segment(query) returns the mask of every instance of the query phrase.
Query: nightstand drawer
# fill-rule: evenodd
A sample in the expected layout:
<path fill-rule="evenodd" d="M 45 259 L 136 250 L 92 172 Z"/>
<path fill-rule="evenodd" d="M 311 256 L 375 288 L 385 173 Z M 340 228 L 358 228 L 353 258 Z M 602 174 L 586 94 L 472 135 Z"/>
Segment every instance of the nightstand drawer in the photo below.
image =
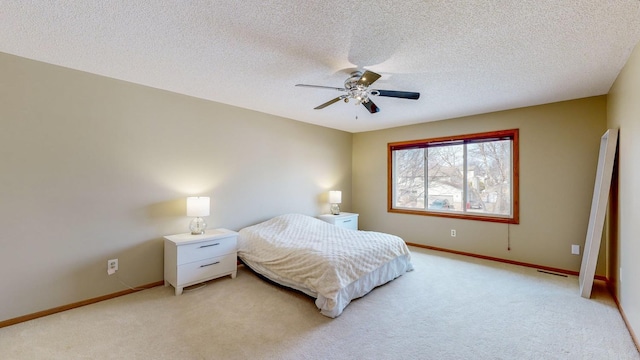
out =
<path fill-rule="evenodd" d="M 237 259 L 235 251 L 234 253 L 219 257 L 206 259 L 178 266 L 178 283 L 187 286 L 191 283 L 197 283 L 218 277 L 224 274 L 228 274 L 236 270 L 236 263 Z"/>
<path fill-rule="evenodd" d="M 327 214 L 319 215 L 318 217 L 319 219 L 332 224 L 339 227 L 354 230 L 358 230 L 358 218 L 359 214 L 343 212 L 337 215 Z"/>
<path fill-rule="evenodd" d="M 357 218 L 358 217 L 349 217 L 351 218 L 340 219 L 336 219 L 335 221 L 335 225 L 341 227 L 349 229 L 357 230 L 358 225 Z"/>
<path fill-rule="evenodd" d="M 232 252 L 236 253 L 236 242 L 237 240 L 236 235 L 224 238 L 211 240 L 180 246 L 178 249 L 177 260 L 177 264 L 180 265 L 204 259 L 207 259 L 228 254 Z"/>

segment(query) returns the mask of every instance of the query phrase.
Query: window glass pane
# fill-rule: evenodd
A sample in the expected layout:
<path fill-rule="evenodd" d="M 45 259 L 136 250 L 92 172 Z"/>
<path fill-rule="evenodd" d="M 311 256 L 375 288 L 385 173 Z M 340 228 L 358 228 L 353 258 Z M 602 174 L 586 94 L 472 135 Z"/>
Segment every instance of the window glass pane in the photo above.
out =
<path fill-rule="evenodd" d="M 444 211 L 462 211 L 463 192 L 464 150 L 464 145 L 451 145 L 449 146 L 439 146 L 427 148 L 428 184 L 428 192 L 427 196 L 428 206 L 429 210 Z"/>
<path fill-rule="evenodd" d="M 424 181 L 424 149 L 409 149 L 407 150 L 400 150 L 394 151 L 395 157 L 395 195 L 395 207 L 424 209 L 425 182 Z"/>
<path fill-rule="evenodd" d="M 511 129 L 481 133 L 388 143 L 388 162 L 390 166 L 388 181 L 388 211 L 399 213 L 518 224 L 519 220 L 518 198 L 519 194 L 518 148 L 519 144 L 518 129 Z"/>
<path fill-rule="evenodd" d="M 467 164 L 468 168 L 467 189 L 467 211 L 479 213 L 499 215 L 510 215 L 512 207 L 511 190 L 511 140 L 501 140 L 496 141 L 467 144 Z"/>

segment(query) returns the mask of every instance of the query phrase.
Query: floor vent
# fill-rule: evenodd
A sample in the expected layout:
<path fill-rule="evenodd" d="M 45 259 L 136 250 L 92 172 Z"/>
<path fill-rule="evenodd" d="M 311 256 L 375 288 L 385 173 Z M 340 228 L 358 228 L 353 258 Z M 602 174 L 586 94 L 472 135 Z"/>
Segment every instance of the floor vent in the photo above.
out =
<path fill-rule="evenodd" d="M 566 277 L 568 277 L 568 275 L 552 272 L 547 271 L 538 269 L 537 271 L 541 273 L 549 274 L 557 276 Z"/>

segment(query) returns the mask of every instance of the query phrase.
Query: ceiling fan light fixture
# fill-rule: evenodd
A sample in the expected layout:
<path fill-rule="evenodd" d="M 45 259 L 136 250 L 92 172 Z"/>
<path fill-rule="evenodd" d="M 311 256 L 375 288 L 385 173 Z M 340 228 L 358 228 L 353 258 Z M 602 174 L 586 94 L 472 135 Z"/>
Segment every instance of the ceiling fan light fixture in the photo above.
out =
<path fill-rule="evenodd" d="M 368 102 L 369 90 L 367 86 L 360 85 L 352 81 L 345 82 L 345 87 L 348 93 L 348 96 L 356 101 L 355 105 L 359 105 Z"/>

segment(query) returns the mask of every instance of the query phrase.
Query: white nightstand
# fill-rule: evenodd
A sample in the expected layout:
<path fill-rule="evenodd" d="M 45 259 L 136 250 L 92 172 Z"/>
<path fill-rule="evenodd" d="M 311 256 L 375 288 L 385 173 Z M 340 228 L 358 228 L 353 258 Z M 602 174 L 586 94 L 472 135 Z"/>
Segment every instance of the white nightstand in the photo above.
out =
<path fill-rule="evenodd" d="M 193 235 L 189 233 L 165 236 L 164 247 L 164 285 L 168 286 L 170 284 L 175 287 L 175 295 L 181 295 L 184 287 L 228 275 L 235 279 L 237 272 L 237 239 L 238 233 L 227 229 L 209 229 L 202 235 Z"/>
<path fill-rule="evenodd" d="M 337 215 L 327 214 L 323 214 L 318 216 L 319 219 L 337 226 L 350 229 L 357 230 L 358 228 L 358 218 L 359 214 L 342 212 Z"/>

